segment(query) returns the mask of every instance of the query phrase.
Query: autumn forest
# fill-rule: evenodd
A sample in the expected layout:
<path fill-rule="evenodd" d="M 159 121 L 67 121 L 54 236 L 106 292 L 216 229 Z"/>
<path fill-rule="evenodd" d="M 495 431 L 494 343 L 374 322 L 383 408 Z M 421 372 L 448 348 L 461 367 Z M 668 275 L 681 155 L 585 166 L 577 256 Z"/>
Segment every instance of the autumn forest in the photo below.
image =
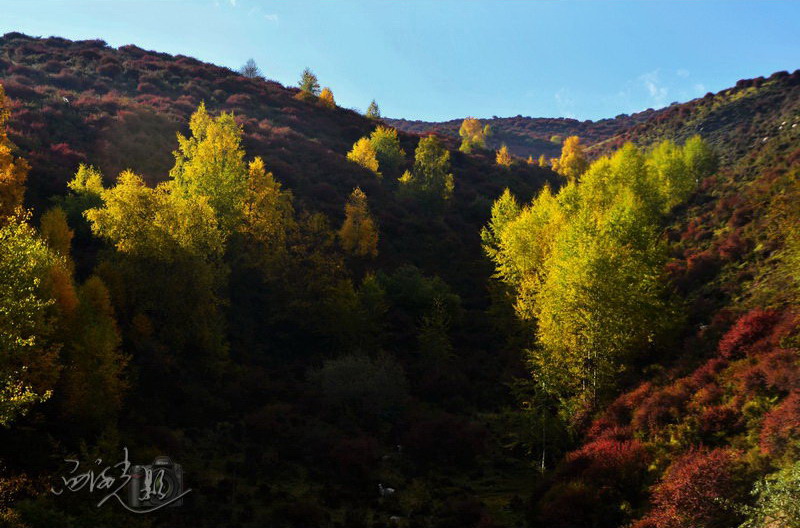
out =
<path fill-rule="evenodd" d="M 800 522 L 800 70 L 741 80 L 731 88 L 659 109 L 595 122 L 563 118 L 473 118 L 437 123 L 385 118 L 374 99 L 363 112 L 338 106 L 333 87 L 307 67 L 293 87 L 267 79 L 252 59 L 238 70 L 129 45 L 8 33 L 0 38 L 0 526 L 12 528 L 155 527 L 418 528 L 792 528 Z M 120 461 L 126 451 L 133 464 L 149 464 L 164 454 L 182 466 L 185 497 L 181 505 L 138 516 L 115 499 L 97 507 L 107 490 L 65 485 L 74 459 L 97 472 Z"/>

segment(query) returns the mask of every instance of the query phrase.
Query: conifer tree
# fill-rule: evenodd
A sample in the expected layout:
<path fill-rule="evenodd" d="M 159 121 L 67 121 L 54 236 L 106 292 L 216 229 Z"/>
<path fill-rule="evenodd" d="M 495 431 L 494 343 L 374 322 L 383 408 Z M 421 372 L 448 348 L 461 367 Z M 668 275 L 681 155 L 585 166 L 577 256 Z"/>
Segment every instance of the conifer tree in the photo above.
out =
<path fill-rule="evenodd" d="M 309 68 L 305 68 L 298 83 L 302 94 L 310 97 L 320 95 L 320 86 L 316 75 Z"/>
<path fill-rule="evenodd" d="M 365 116 L 371 119 L 381 119 L 381 113 L 379 107 L 374 99 L 373 99 L 369 105 L 366 111 Z"/>
<path fill-rule="evenodd" d="M 345 220 L 338 234 L 342 247 L 348 252 L 360 257 L 377 257 L 378 230 L 369 210 L 366 195 L 357 187 L 351 194 L 345 207 Z"/>
<path fill-rule="evenodd" d="M 332 90 L 326 86 L 321 92 L 319 96 L 319 101 L 320 105 L 329 108 L 335 108 L 336 104 Z"/>
<path fill-rule="evenodd" d="M 506 168 L 510 167 L 513 162 L 513 159 L 511 155 L 507 146 L 504 143 L 496 153 L 496 163 L 501 166 Z"/>

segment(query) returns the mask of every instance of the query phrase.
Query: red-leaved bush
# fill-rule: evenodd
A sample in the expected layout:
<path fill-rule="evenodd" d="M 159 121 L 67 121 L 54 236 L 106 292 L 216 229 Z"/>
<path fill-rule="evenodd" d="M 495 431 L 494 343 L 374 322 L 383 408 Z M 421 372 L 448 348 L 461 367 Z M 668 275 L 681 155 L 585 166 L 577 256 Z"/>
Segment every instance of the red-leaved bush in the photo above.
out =
<path fill-rule="evenodd" d="M 612 434 L 615 430 L 608 430 L 607 435 L 585 444 L 579 449 L 568 454 L 566 458 L 567 466 L 566 472 L 579 475 L 586 481 L 598 485 L 616 486 L 625 489 L 637 489 L 640 484 L 650 460 L 650 456 L 645 447 L 639 440 L 629 439 L 630 432 L 625 430 L 618 430 L 616 435 Z"/>
<path fill-rule="evenodd" d="M 760 437 L 760 448 L 767 454 L 779 456 L 788 452 L 796 453 L 800 444 L 800 389 L 793 392 L 765 416 L 762 426 Z"/>
<path fill-rule="evenodd" d="M 687 453 L 672 463 L 660 483 L 654 487 L 652 495 L 653 510 L 635 526 L 639 528 L 731 528 L 740 524 L 740 514 L 729 506 L 729 501 L 735 502 L 745 499 L 751 484 L 743 464 L 738 461 L 739 453 L 729 449 L 716 449 L 712 450 L 696 449 Z"/>
<path fill-rule="evenodd" d="M 720 341 L 718 349 L 721 356 L 727 358 L 753 353 L 763 346 L 762 340 L 770 336 L 770 332 L 779 320 L 781 315 L 779 311 L 756 309 L 741 317 Z"/>

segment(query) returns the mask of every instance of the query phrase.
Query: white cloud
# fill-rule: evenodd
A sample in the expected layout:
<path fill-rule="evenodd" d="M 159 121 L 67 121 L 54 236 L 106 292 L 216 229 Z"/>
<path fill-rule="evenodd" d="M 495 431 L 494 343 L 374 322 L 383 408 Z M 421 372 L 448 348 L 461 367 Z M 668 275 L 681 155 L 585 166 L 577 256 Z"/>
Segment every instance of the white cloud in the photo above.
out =
<path fill-rule="evenodd" d="M 567 118 L 575 118 L 574 107 L 574 99 L 570 97 L 566 88 L 562 88 L 557 92 L 554 95 L 558 109 L 560 115 Z"/>
<path fill-rule="evenodd" d="M 684 69 L 678 69 L 676 72 L 676 74 L 680 77 L 684 78 L 689 77 L 690 73 L 688 70 Z"/>
<path fill-rule="evenodd" d="M 639 80 L 647 90 L 650 96 L 653 105 L 657 107 L 666 106 L 669 89 L 661 83 L 660 74 L 659 69 L 644 74 L 639 77 Z"/>
<path fill-rule="evenodd" d="M 703 83 L 698 83 L 694 85 L 694 90 L 695 90 L 697 94 L 703 94 L 707 92 L 706 88 Z"/>
<path fill-rule="evenodd" d="M 237 1 L 238 0 L 229 0 L 230 4 L 232 7 L 236 7 Z"/>
<path fill-rule="evenodd" d="M 278 23 L 279 19 L 279 15 L 274 13 L 270 14 L 267 14 L 263 15 L 264 19 L 270 22 Z"/>

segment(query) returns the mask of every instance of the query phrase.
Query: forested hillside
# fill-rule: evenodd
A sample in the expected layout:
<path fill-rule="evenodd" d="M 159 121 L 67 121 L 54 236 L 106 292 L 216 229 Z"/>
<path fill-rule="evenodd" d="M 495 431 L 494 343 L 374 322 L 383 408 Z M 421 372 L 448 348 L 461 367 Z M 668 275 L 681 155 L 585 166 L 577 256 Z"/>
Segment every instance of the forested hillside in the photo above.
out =
<path fill-rule="evenodd" d="M 480 120 L 491 127 L 492 133 L 487 144 L 495 150 L 505 143 L 515 155 L 525 158 L 531 156 L 536 159 L 543 154 L 550 158 L 557 157 L 560 153 L 560 144 L 567 137 L 577 135 L 590 144 L 597 143 L 622 133 L 633 126 L 656 115 L 662 111 L 647 110 L 631 115 L 622 115 L 612 118 L 595 121 L 581 121 L 569 118 L 532 118 L 519 115 L 515 117 L 495 117 Z M 400 130 L 412 133 L 422 134 L 433 132 L 458 138 L 461 120 L 453 120 L 442 122 L 413 121 L 402 119 L 385 119 L 388 123 Z"/>
<path fill-rule="evenodd" d="M 335 91 L 306 69 L 297 89 L 185 57 L 90 41 L 33 38 L 15 32 L 0 38 L 0 526 L 17 528 L 107 526 L 444 527 L 772 528 L 800 521 L 794 495 L 800 484 L 800 374 L 798 324 L 800 249 L 800 71 L 739 83 L 736 88 L 667 109 L 597 122 L 515 119 L 443 124 L 439 135 L 417 135 L 425 126 L 381 119 L 375 106 L 365 116 L 336 106 Z M 136 464 L 166 453 L 184 466 L 189 493 L 182 507 L 137 516 L 88 492 L 53 494 L 50 487 L 71 469 L 64 459 L 118 461 L 125 447 Z M 542 164 L 519 159 L 539 151 L 553 160 Z"/>

